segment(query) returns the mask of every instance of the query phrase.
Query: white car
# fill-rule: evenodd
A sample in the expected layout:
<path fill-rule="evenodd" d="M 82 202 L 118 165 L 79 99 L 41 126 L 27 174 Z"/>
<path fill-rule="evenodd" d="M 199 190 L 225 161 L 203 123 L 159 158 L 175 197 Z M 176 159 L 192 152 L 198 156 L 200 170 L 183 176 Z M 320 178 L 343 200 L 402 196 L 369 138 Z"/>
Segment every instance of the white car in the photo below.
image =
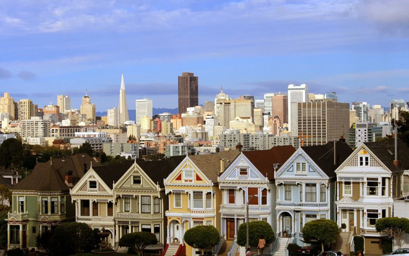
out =
<path fill-rule="evenodd" d="M 401 249 L 397 249 L 390 254 L 391 255 L 407 255 L 409 256 L 409 248 L 399 248 Z"/>

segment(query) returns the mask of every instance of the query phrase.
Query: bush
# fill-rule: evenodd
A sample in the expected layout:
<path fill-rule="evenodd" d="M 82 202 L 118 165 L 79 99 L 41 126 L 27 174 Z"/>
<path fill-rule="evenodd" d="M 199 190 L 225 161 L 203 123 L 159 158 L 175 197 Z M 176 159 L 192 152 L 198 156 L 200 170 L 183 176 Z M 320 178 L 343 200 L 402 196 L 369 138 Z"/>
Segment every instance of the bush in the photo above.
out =
<path fill-rule="evenodd" d="M 8 256 L 23 256 L 25 255 L 22 249 L 18 248 L 13 248 L 15 249 L 8 250 L 7 253 Z"/>
<path fill-rule="evenodd" d="M 389 254 L 393 251 L 392 250 L 393 237 L 383 237 L 382 240 L 382 249 L 384 254 Z"/>
<path fill-rule="evenodd" d="M 364 238 L 361 236 L 355 236 L 354 238 L 355 252 L 363 252 L 364 250 Z"/>
<path fill-rule="evenodd" d="M 302 247 L 300 246 L 299 245 L 295 243 L 290 243 L 292 244 L 288 244 L 287 249 L 289 253 L 290 256 L 294 256 L 298 254 L 298 249 L 299 249 Z"/>
<path fill-rule="evenodd" d="M 346 229 L 346 224 L 344 223 L 342 223 L 341 226 L 342 229 Z"/>
<path fill-rule="evenodd" d="M 254 221 L 249 223 L 249 245 L 255 247 L 259 244 L 258 243 L 259 239 L 262 235 L 266 241 L 266 244 L 269 244 L 275 241 L 275 236 L 271 226 L 268 222 L 264 221 Z M 239 226 L 237 242 L 240 246 L 245 246 L 246 244 L 247 232 L 246 234 L 247 228 L 247 223 L 243 223 Z"/>
<path fill-rule="evenodd" d="M 212 225 L 208 226 L 205 226 L 201 225 L 192 228 L 186 231 L 184 237 L 185 242 L 192 247 L 196 248 L 197 249 L 201 249 L 201 253 L 203 256 L 204 250 L 204 249 L 209 248 L 215 246 L 219 243 L 220 239 L 220 235 L 218 230 L 213 226 Z"/>

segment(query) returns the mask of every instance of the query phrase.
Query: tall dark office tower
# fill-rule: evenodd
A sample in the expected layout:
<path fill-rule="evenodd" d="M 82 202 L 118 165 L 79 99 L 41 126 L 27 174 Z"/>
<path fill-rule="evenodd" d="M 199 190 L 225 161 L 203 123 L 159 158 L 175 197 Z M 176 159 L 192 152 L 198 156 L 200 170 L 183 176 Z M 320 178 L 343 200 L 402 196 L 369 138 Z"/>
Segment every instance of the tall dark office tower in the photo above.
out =
<path fill-rule="evenodd" d="M 186 112 L 188 107 L 193 107 L 198 105 L 198 77 L 193 75 L 195 74 L 194 73 L 184 72 L 183 71 L 182 76 L 178 76 L 178 113 L 181 114 Z"/>

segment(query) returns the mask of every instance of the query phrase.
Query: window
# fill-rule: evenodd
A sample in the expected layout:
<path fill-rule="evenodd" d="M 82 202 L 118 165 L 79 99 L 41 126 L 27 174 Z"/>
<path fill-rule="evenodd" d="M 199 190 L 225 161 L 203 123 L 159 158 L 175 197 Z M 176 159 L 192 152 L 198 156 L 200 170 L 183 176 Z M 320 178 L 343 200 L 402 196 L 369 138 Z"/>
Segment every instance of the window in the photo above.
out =
<path fill-rule="evenodd" d="M 180 208 L 182 207 L 181 194 L 182 193 L 175 193 L 174 196 L 174 207 L 176 208 Z"/>
<path fill-rule="evenodd" d="M 19 226 L 17 225 L 10 225 L 10 244 L 20 244 L 20 237 Z"/>
<path fill-rule="evenodd" d="M 326 214 L 320 214 L 320 219 L 326 219 Z"/>
<path fill-rule="evenodd" d="M 144 232 L 148 232 L 151 233 L 151 225 L 148 225 L 144 224 L 141 226 L 142 230 L 140 231 Z"/>
<path fill-rule="evenodd" d="M 296 173 L 299 174 L 305 174 L 306 172 L 306 163 L 296 163 Z"/>
<path fill-rule="evenodd" d="M 258 188 L 248 188 L 248 204 L 253 205 L 258 205 L 258 196 L 255 195 L 258 195 Z"/>
<path fill-rule="evenodd" d="M 193 208 L 203 208 L 203 197 L 202 192 L 194 192 L 193 195 Z"/>
<path fill-rule="evenodd" d="M 42 198 L 41 199 L 42 204 L 41 202 L 42 207 L 42 214 L 48 214 L 48 198 L 44 197 Z"/>
<path fill-rule="evenodd" d="M 25 211 L 24 203 L 25 201 L 23 196 L 19 196 L 21 197 L 18 197 L 18 201 L 19 201 L 18 205 L 18 209 L 19 213 L 24 213 Z"/>
<path fill-rule="evenodd" d="M 113 204 L 112 202 L 108 202 L 107 207 L 107 216 L 113 216 Z"/>
<path fill-rule="evenodd" d="M 326 187 L 325 185 L 321 185 L 320 188 L 320 202 L 326 202 Z"/>
<path fill-rule="evenodd" d="M 261 195 L 262 193 L 262 199 L 261 197 L 262 201 L 262 205 L 267 205 L 267 189 L 263 189 Z"/>
<path fill-rule="evenodd" d="M 386 179 L 384 176 L 382 179 L 382 196 L 385 196 L 386 194 Z M 405 188 L 405 183 L 404 186 Z"/>
<path fill-rule="evenodd" d="M 305 223 L 308 223 L 309 222 L 317 219 L 317 215 L 315 214 L 306 214 L 306 219 Z"/>
<path fill-rule="evenodd" d="M 183 178 L 185 182 L 192 182 L 193 180 L 193 170 L 184 170 L 183 173 Z"/>
<path fill-rule="evenodd" d="M 230 189 L 228 190 L 229 194 L 229 204 L 235 204 L 235 191 L 234 189 Z"/>
<path fill-rule="evenodd" d="M 211 193 L 206 193 L 206 207 L 207 209 L 211 209 L 212 207 L 212 200 Z"/>
<path fill-rule="evenodd" d="M 359 156 L 359 166 L 369 166 L 369 156 Z"/>
<path fill-rule="evenodd" d="M 293 200 L 292 199 L 291 195 L 292 193 L 292 185 L 284 185 L 284 200 L 289 201 Z"/>
<path fill-rule="evenodd" d="M 154 198 L 154 213 L 160 213 L 160 200 L 161 202 L 160 198 Z"/>
<path fill-rule="evenodd" d="M 376 196 L 378 195 L 378 178 L 367 178 L 367 195 Z"/>
<path fill-rule="evenodd" d="M 240 176 L 247 176 L 248 174 L 247 168 L 240 168 Z"/>
<path fill-rule="evenodd" d="M 32 233 L 35 234 L 36 232 L 36 226 L 32 226 Z"/>
<path fill-rule="evenodd" d="M 151 196 L 142 196 L 141 199 L 141 212 L 144 213 L 151 213 Z"/>
<path fill-rule="evenodd" d="M 154 233 L 157 239 L 157 241 L 160 241 L 160 225 L 156 224 L 154 226 Z"/>
<path fill-rule="evenodd" d="M 124 212 L 130 212 L 130 197 L 124 197 Z"/>
<path fill-rule="evenodd" d="M 141 185 L 142 181 L 140 176 L 133 176 L 133 179 L 132 180 L 133 184 L 140 185 Z"/>
<path fill-rule="evenodd" d="M 98 216 L 98 203 L 96 202 L 92 202 L 92 216 Z"/>
<path fill-rule="evenodd" d="M 89 181 L 89 189 L 97 189 L 97 182 L 95 181 Z"/>
<path fill-rule="evenodd" d="M 203 221 L 194 221 L 193 223 L 193 227 L 201 225 L 203 225 Z"/>
<path fill-rule="evenodd" d="M 61 200 L 60 203 L 60 212 L 61 214 L 65 213 L 65 197 L 61 197 L 60 200 Z"/>
<path fill-rule="evenodd" d="M 306 202 L 315 202 L 317 201 L 316 194 L 316 184 L 306 184 L 305 199 Z"/>
<path fill-rule="evenodd" d="M 351 181 L 344 181 L 344 195 L 352 195 L 352 186 Z"/>
<path fill-rule="evenodd" d="M 90 216 L 90 204 L 89 200 L 81 200 L 81 216 Z"/>
<path fill-rule="evenodd" d="M 382 209 L 382 218 L 386 218 L 386 209 Z"/>
<path fill-rule="evenodd" d="M 377 209 L 373 209 L 373 210 L 368 209 L 367 212 L 367 226 L 369 227 L 374 226 L 378 218 L 378 211 Z"/>
<path fill-rule="evenodd" d="M 57 214 L 58 212 L 58 198 L 54 197 L 52 197 L 51 200 L 51 214 Z"/>
<path fill-rule="evenodd" d="M 212 224 L 212 220 L 207 220 L 206 222 L 206 226 L 211 226 Z"/>

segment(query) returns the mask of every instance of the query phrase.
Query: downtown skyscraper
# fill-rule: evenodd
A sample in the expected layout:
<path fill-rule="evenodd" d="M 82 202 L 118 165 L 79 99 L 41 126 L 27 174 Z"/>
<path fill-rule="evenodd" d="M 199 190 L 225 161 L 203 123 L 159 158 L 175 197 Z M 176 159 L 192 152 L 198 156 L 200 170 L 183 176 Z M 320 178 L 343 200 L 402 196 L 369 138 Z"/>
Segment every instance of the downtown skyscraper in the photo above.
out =
<path fill-rule="evenodd" d="M 121 126 L 125 122 L 129 120 L 129 115 L 127 106 L 126 95 L 124 79 L 124 77 L 122 73 L 121 82 L 120 92 L 119 99 L 119 105 L 118 109 L 119 115 L 119 123 Z"/>
<path fill-rule="evenodd" d="M 198 105 L 198 77 L 193 75 L 195 74 L 194 73 L 184 72 L 183 71 L 182 76 L 178 76 L 178 113 L 181 114 L 186 112 L 188 107 L 194 107 Z"/>

